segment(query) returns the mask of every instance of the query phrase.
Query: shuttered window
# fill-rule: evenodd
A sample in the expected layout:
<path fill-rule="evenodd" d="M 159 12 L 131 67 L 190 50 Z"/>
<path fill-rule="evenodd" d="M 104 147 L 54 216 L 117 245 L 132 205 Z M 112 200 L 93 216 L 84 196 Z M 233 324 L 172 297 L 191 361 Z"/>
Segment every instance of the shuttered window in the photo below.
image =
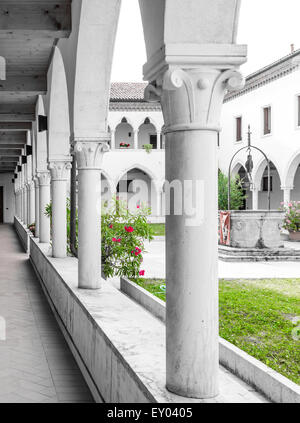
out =
<path fill-rule="evenodd" d="M 269 106 L 270 107 L 265 107 L 263 110 L 264 130 L 264 135 L 267 135 L 271 133 L 271 107 Z"/>
<path fill-rule="evenodd" d="M 242 141 L 242 117 L 237 117 L 236 120 L 236 142 Z"/>

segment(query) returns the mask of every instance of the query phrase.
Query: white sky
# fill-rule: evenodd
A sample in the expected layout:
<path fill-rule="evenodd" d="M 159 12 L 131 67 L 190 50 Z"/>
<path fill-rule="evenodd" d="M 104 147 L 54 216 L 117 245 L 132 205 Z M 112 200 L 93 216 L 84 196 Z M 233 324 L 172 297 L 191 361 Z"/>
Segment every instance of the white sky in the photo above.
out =
<path fill-rule="evenodd" d="M 290 53 L 290 44 L 294 43 L 296 49 L 300 47 L 300 0 L 242 0 L 242 5 L 239 24 L 238 43 L 243 44 L 248 44 L 248 61 L 242 69 L 245 76 L 274 61 Z M 145 48 L 141 20 L 139 11 L 138 0 L 122 0 L 122 6 L 115 49 L 112 76 L 112 81 L 133 81 L 137 82 L 142 81 L 142 67 L 146 60 Z"/>

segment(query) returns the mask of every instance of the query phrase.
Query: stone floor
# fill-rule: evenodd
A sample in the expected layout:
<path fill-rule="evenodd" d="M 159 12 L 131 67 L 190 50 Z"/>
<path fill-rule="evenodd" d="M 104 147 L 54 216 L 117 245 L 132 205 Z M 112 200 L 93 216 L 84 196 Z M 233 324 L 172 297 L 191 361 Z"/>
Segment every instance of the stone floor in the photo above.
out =
<path fill-rule="evenodd" d="M 28 259 L 27 255 L 23 251 L 13 227 L 9 225 L 0 225 L 0 403 L 80 403 L 93 402 L 93 398 L 69 349 L 62 335 Z M 2 339 L 6 332 L 6 340 Z M 6 322 L 6 331 L 3 326 Z"/>
<path fill-rule="evenodd" d="M 219 259 L 219 277 L 222 278 L 300 278 L 300 262 L 255 262 L 251 263 L 247 262 L 239 262 L 235 263 L 229 262 L 224 262 Z M 144 255 L 144 260 L 143 267 L 146 271 L 145 277 L 161 278 L 165 278 L 165 242 L 163 238 L 158 238 L 158 239 L 146 244 L 146 248 L 149 253 Z M 286 243 L 287 248 L 300 248 L 300 243 Z"/>

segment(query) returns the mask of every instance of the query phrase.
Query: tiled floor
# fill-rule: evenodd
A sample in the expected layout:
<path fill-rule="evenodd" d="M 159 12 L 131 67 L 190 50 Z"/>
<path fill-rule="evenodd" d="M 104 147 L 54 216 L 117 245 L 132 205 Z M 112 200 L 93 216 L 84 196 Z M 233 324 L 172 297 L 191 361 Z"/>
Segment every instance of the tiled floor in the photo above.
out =
<path fill-rule="evenodd" d="M 27 255 L 23 252 L 13 227 L 9 225 L 0 225 L 0 403 L 34 403 L 93 402 L 93 398 L 69 349 L 62 335 L 45 297 L 28 259 Z M 1 340 L 4 334 L 4 321 L 6 325 L 6 340 Z"/>

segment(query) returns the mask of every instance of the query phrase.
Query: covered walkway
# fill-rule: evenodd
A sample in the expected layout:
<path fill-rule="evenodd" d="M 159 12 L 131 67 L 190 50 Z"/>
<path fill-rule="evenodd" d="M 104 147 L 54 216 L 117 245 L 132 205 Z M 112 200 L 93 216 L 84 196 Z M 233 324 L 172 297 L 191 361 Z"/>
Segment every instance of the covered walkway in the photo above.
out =
<path fill-rule="evenodd" d="M 6 340 L 0 340 L 0 403 L 36 403 L 93 402 L 93 399 L 77 365 L 62 335 L 26 254 L 23 251 L 12 225 L 0 225 L 0 310 L 1 322 L 6 321 Z"/>

